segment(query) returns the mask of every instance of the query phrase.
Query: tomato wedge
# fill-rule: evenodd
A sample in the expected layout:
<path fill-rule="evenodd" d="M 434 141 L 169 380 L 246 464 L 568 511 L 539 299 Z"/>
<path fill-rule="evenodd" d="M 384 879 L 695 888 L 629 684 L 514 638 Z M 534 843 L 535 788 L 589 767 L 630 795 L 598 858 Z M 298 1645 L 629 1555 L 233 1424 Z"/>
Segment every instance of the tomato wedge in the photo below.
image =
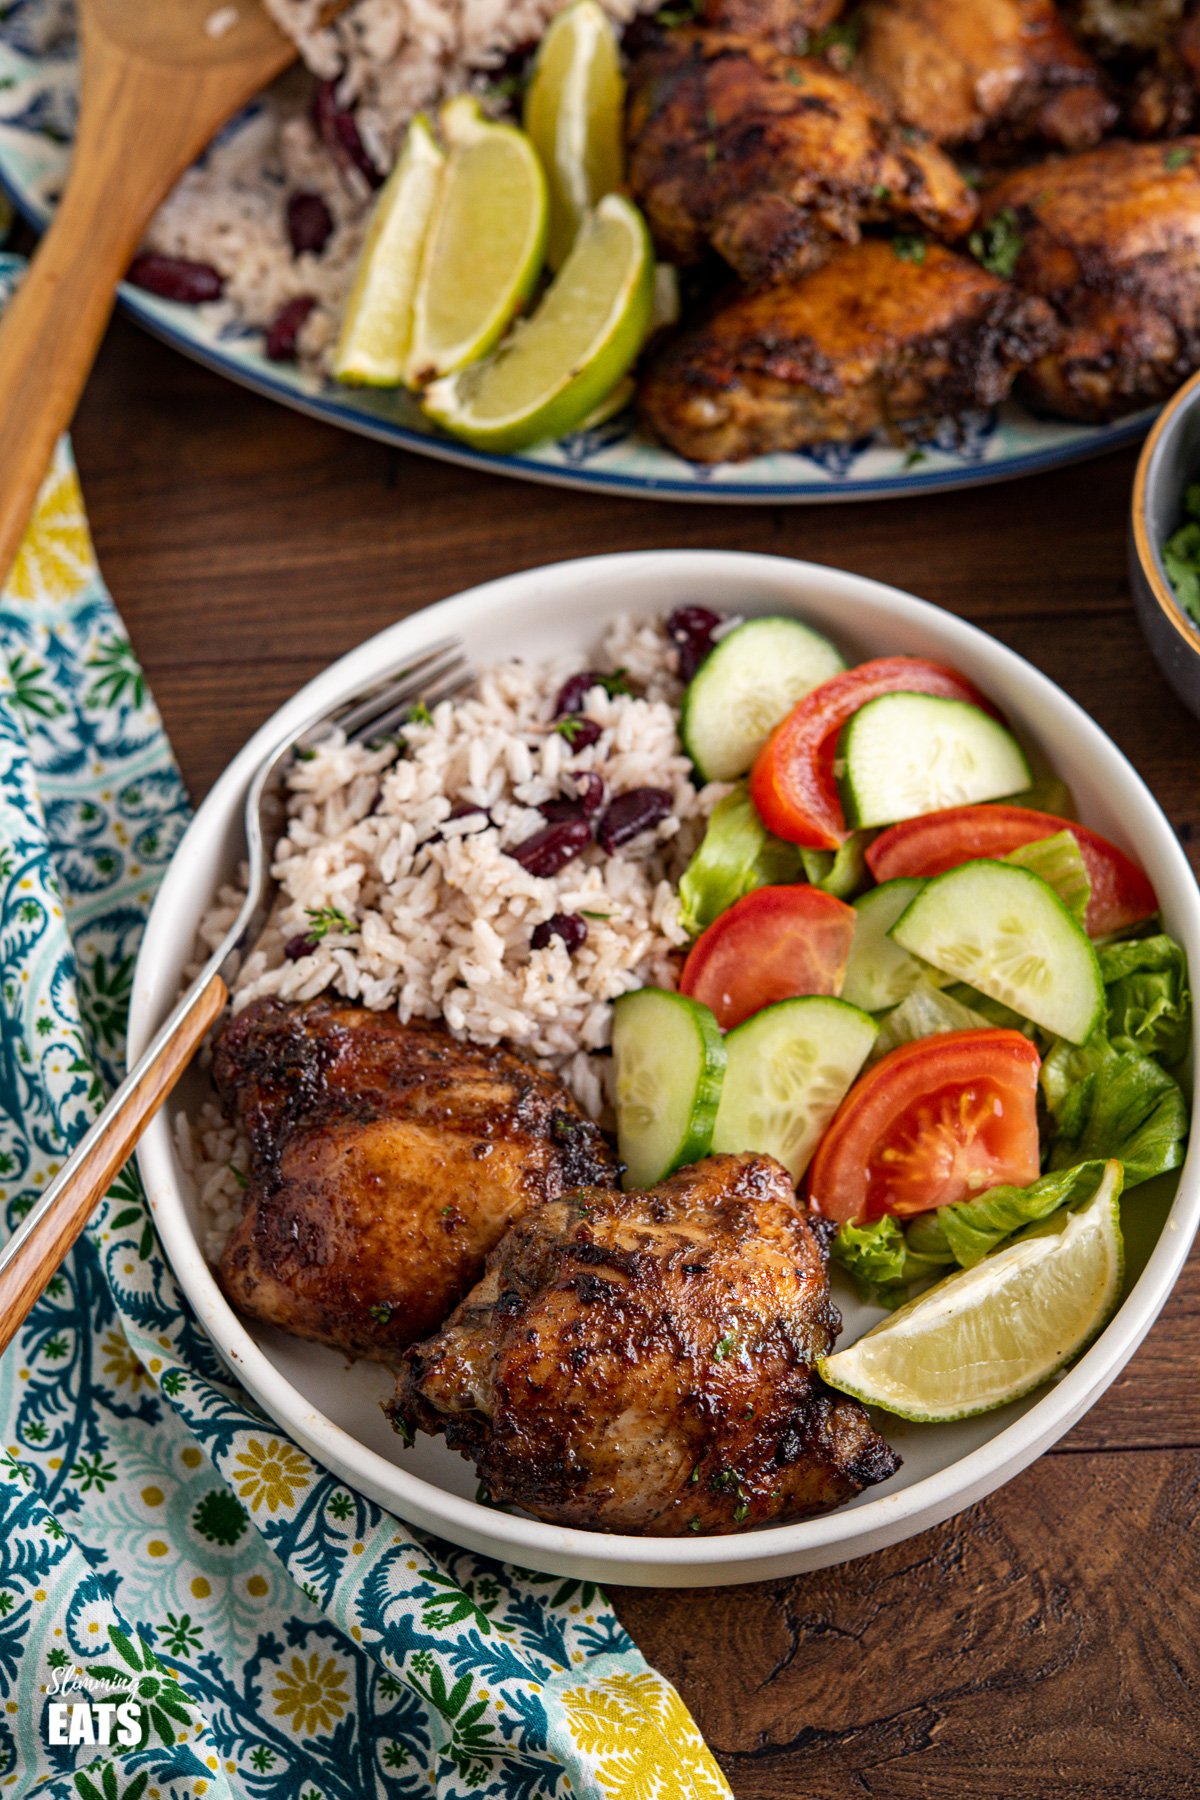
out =
<path fill-rule="evenodd" d="M 729 1030 L 762 1008 L 784 999 L 805 995 L 836 995 L 841 989 L 858 916 L 852 907 L 817 888 L 799 885 L 761 887 L 740 899 L 701 934 L 689 953 L 679 982 L 681 992 L 709 1006 L 723 1030 Z"/>
<path fill-rule="evenodd" d="M 951 668 L 918 657 L 896 656 L 867 661 L 823 683 L 801 700 L 775 729 L 753 764 L 749 790 L 762 821 L 774 835 L 807 848 L 835 849 L 849 837 L 833 772 L 838 737 L 848 718 L 870 701 L 886 693 L 905 691 L 966 700 L 994 714 L 995 710 L 974 685 Z"/>
<path fill-rule="evenodd" d="M 896 825 L 883 832 L 868 848 L 865 859 L 879 883 L 901 876 L 929 878 L 977 858 L 1002 857 L 1022 846 L 1067 830 L 1075 837 L 1092 885 L 1085 926 L 1092 937 L 1126 928 L 1158 911 L 1157 897 L 1145 873 L 1119 848 L 1104 837 L 1077 822 L 1027 808 L 1003 805 L 973 805 L 951 808 Z"/>
<path fill-rule="evenodd" d="M 1040 1060 L 1036 1048 L 1018 1032 L 1000 1029 L 948 1032 L 903 1045 L 882 1058 L 850 1091 L 824 1135 L 810 1169 L 810 1205 L 838 1223 L 867 1222 L 888 1213 L 905 1217 L 965 1199 L 999 1184 L 1029 1185 L 1040 1173 L 1036 1106 Z"/>

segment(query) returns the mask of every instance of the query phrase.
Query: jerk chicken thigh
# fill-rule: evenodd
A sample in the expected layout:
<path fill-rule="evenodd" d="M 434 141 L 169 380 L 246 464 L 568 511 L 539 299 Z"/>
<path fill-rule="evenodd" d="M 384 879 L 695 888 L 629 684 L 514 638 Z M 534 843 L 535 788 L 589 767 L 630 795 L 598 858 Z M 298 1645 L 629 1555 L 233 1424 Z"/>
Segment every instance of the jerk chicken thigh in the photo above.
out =
<path fill-rule="evenodd" d="M 1099 66 L 1070 33 L 1053 0 L 868 0 L 862 15 L 862 44 L 855 72 L 885 98 L 897 116 L 945 145 L 976 144 L 985 139 L 1008 141 L 1039 140 L 1071 150 L 1094 146 L 1117 121 L 1117 106 L 1105 92 Z"/>
<path fill-rule="evenodd" d="M 704 0 L 700 13 L 700 23 L 707 28 L 768 41 L 789 52 L 804 55 L 813 39 L 836 20 L 843 8 L 843 0 Z"/>
<path fill-rule="evenodd" d="M 631 66 L 628 126 L 630 187 L 648 219 L 660 254 L 679 265 L 695 264 L 712 248 L 748 283 L 777 280 L 819 267 L 839 242 L 857 242 L 864 224 L 900 221 L 952 240 L 968 229 L 976 214 L 976 199 L 949 159 L 933 144 L 897 125 L 862 89 L 818 59 L 789 56 L 763 40 L 692 29 L 671 31 L 643 51 Z"/>
<path fill-rule="evenodd" d="M 229 1116 L 242 1123 L 252 1147 L 246 1210 L 227 1242 L 218 1273 L 226 1296 L 242 1311 L 292 1333 L 358 1355 L 387 1359 L 435 1327 L 478 1278 L 487 1252 L 523 1211 L 587 1182 L 600 1189 L 616 1181 L 616 1162 L 596 1127 L 584 1116 L 561 1083 L 506 1051 L 466 1045 L 435 1025 L 401 1024 L 396 1016 L 331 998 L 296 1005 L 260 998 L 227 1023 L 214 1050 L 214 1080 Z"/>
<path fill-rule="evenodd" d="M 644 423 L 684 458 L 707 463 L 792 448 L 816 441 L 851 441 L 874 430 L 994 404 L 1007 395 L 1017 372 L 1045 352 L 1057 335 L 1053 314 L 1044 301 L 1019 293 L 971 260 L 937 245 L 922 246 L 919 261 L 879 239 L 840 250 L 821 270 L 798 281 L 765 287 L 717 304 L 708 317 L 664 343 L 645 367 L 638 398 Z"/>
<path fill-rule="evenodd" d="M 1200 136 L 1165 144 L 1115 142 L 1073 157 L 1050 161 L 1010 174 L 988 191 L 984 204 L 984 223 L 1004 216 L 1021 247 L 1013 273 L 1018 286 L 1051 302 L 1065 327 L 1059 339 L 1022 377 L 1021 394 L 1039 410 L 1087 421 L 1103 420 L 1166 397 L 1200 362 Z"/>
<path fill-rule="evenodd" d="M 829 1296 L 825 1256 L 784 1169 L 769 1156 L 711 1156 L 641 1194 L 586 1187 L 524 1215 L 492 1253 L 483 1279 L 436 1335 L 407 1352 L 389 1412 L 400 1430 L 437 1432 L 474 1460 L 489 1494 L 557 1524 L 669 1536 L 690 1532 L 720 1533 L 824 1510 L 893 1474 L 900 1461 L 855 1402 L 828 1390 L 814 1373 L 813 1362 L 831 1347 L 841 1322 Z"/>

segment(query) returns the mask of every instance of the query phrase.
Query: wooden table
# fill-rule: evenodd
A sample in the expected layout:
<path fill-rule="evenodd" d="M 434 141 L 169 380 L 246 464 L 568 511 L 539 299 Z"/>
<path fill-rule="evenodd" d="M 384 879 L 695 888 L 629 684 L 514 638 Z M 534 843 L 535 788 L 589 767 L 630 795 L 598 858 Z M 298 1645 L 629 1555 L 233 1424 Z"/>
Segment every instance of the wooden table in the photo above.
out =
<path fill-rule="evenodd" d="M 250 397 L 120 323 L 113 327 L 78 420 L 75 441 L 101 562 L 152 684 L 196 800 L 256 725 L 306 678 L 373 631 L 439 597 L 524 566 L 595 552 L 673 546 L 753 549 L 816 558 L 900 585 L 974 620 L 1033 660 L 1089 709 L 1144 774 L 1187 842 L 1200 821 L 1199 728 L 1160 680 L 1134 623 L 1122 567 L 1132 454 L 1116 455 L 1036 480 L 910 502 L 794 509 L 697 507 L 600 498 L 511 483 L 390 452 Z M 679 1685 L 741 1800 L 842 1800 L 851 1796 L 1139 1799 L 1200 1794 L 1200 1519 L 1200 1273 L 1195 1256 L 1151 1338 L 1103 1400 L 1055 1450 L 985 1503 L 898 1548 L 813 1577 L 707 1593 L 617 1592 L 619 1613 L 647 1655 Z"/>

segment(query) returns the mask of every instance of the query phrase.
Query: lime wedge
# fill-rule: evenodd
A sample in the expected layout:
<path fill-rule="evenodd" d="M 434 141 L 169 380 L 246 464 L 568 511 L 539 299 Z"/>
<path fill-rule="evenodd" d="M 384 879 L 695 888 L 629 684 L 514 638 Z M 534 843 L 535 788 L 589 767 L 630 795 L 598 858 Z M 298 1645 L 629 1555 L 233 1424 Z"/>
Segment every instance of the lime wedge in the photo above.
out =
<path fill-rule="evenodd" d="M 449 432 L 480 448 L 511 451 L 577 428 L 621 380 L 636 359 L 648 330 L 653 305 L 654 261 L 648 233 L 639 211 L 623 197 L 609 194 L 584 221 L 568 259 L 536 311 L 495 355 L 435 384 L 425 395 L 425 411 Z"/>
<path fill-rule="evenodd" d="M 611 20 L 596 0 L 579 0 L 555 17 L 542 39 L 524 104 L 524 125 L 542 160 L 549 182 L 550 214 L 547 259 L 555 271 L 563 264 L 583 218 L 604 195 L 620 188 L 624 174 L 623 143 L 624 87 L 618 42 Z"/>
<path fill-rule="evenodd" d="M 1121 1163 L 1110 1162 L 1093 1197 L 1076 1212 L 1060 1212 L 970 1268 L 958 1271 L 906 1304 L 848 1348 L 818 1362 L 819 1372 L 829 1385 L 906 1419 L 922 1422 L 950 1421 L 991 1410 L 1023 1395 L 1054 1376 L 1100 1331 L 1116 1305 L 1122 1283 L 1123 1249 L 1118 1203 L 1123 1175 Z"/>
<path fill-rule="evenodd" d="M 531 141 L 517 128 L 487 121 L 475 100 L 463 96 L 442 109 L 441 126 L 450 150 L 436 213 L 426 241 L 414 308 L 412 341 L 407 366 L 407 385 L 418 388 L 485 355 L 497 342 L 529 296 L 540 273 L 544 256 L 548 209 L 545 177 Z"/>
<path fill-rule="evenodd" d="M 332 364 L 336 379 L 351 385 L 395 386 L 402 382 L 410 346 L 413 304 L 423 247 L 437 198 L 445 158 L 425 117 L 418 115 L 411 124 L 399 159 L 376 202 L 343 318 Z"/>

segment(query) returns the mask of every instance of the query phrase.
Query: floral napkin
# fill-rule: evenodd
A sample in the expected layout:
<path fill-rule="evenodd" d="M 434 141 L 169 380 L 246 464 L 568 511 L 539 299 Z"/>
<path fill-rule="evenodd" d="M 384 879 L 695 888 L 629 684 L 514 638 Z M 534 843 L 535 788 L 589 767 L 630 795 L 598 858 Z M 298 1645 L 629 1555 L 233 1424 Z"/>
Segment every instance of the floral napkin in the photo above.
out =
<path fill-rule="evenodd" d="M 322 1471 L 233 1385 L 173 1283 L 130 1167 L 0 1363 L 0 1672 L 0 1795 L 132 1800 L 234 1795 L 263 1800 L 370 1800 L 374 1795 L 446 1800 L 729 1800 L 729 1790 L 677 1693 L 645 1662 L 595 1586 L 503 1568 L 415 1532 Z M 155 887 L 188 819 L 187 799 L 144 679 L 95 565 L 75 470 L 63 445 L 0 604 L 0 1217 L 13 1229 L 119 1075 L 134 956 Z"/>

